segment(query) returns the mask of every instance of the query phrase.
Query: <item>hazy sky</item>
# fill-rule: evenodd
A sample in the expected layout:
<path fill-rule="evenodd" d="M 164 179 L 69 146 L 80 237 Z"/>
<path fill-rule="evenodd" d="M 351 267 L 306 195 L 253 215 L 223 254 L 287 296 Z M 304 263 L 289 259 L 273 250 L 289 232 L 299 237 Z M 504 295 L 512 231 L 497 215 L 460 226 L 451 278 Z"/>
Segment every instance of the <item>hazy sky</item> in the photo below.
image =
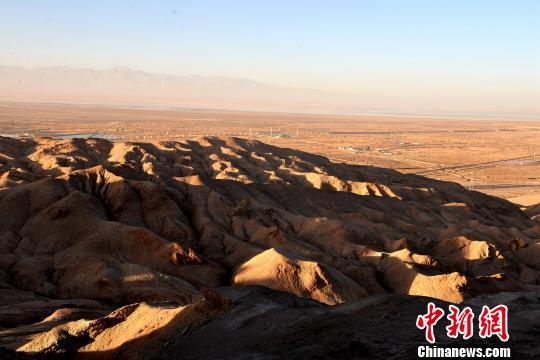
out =
<path fill-rule="evenodd" d="M 376 100 L 374 104 L 386 104 L 390 107 L 405 103 L 421 104 L 447 98 L 449 104 L 467 110 L 488 111 L 505 101 L 502 111 L 540 112 L 540 1 L 497 0 L 355 1 L 234 1 L 78 1 L 0 0 L 0 64 L 30 67 L 57 65 L 103 69 L 115 66 L 127 66 L 135 69 L 181 75 L 193 74 L 244 77 L 268 83 L 350 93 Z"/>

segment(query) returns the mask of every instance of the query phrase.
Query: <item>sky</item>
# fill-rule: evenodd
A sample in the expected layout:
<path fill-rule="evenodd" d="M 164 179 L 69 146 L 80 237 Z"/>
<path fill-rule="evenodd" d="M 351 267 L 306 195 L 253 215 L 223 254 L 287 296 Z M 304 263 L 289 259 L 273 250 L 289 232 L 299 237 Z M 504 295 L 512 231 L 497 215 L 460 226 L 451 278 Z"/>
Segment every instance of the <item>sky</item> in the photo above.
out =
<path fill-rule="evenodd" d="M 406 106 L 420 111 L 432 107 L 451 108 L 464 112 L 519 112 L 540 114 L 540 1 L 533 0 L 373 1 L 280 1 L 235 1 L 154 1 L 0 0 L 0 64 L 26 67 L 65 66 L 104 69 L 120 66 L 151 72 L 179 75 L 225 76 L 246 78 L 270 84 L 316 89 L 354 95 L 372 105 L 398 109 Z"/>

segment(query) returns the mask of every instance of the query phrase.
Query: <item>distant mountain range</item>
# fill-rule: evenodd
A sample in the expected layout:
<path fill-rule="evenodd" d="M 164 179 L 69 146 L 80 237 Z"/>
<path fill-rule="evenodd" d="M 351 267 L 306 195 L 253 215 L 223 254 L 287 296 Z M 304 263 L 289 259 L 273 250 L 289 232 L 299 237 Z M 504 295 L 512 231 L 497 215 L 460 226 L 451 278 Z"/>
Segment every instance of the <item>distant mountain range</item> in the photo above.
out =
<path fill-rule="evenodd" d="M 331 103 L 338 106 L 350 106 L 352 99 L 344 100 L 341 95 L 314 90 L 278 86 L 260 83 L 249 79 L 224 77 L 184 76 L 177 76 L 162 74 L 155 74 L 123 67 L 117 67 L 104 71 L 82 68 L 59 67 L 25 68 L 0 65 L 0 98 L 10 101 L 67 102 L 81 102 L 117 104 L 199 106 L 215 108 L 302 111 L 331 111 L 319 105 Z"/>
<path fill-rule="evenodd" d="M 363 114 L 463 118 L 496 119 L 540 119 L 540 109 L 525 98 L 509 95 L 500 100 L 500 96 L 487 97 L 479 92 L 475 100 L 464 95 L 458 97 L 433 93 L 403 95 L 399 97 L 393 96 L 391 90 L 386 93 L 366 93 L 358 95 L 310 89 L 289 87 L 261 83 L 250 79 L 219 76 L 180 76 L 150 73 L 123 67 L 116 67 L 106 70 L 60 66 L 33 68 L 0 65 L 0 101 L 65 102 L 137 106 L 166 107 L 174 106 L 237 110 L 295 112 L 329 114 Z"/>

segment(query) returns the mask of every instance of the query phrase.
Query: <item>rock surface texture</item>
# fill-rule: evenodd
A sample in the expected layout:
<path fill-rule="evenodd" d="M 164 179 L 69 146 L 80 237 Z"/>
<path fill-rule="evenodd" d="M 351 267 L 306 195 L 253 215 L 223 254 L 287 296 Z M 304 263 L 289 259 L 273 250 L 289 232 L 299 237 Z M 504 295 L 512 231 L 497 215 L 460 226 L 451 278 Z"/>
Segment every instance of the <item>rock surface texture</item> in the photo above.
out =
<path fill-rule="evenodd" d="M 459 185 L 380 168 L 334 163 L 324 157 L 237 138 L 211 138 L 154 144 L 113 142 L 97 139 L 0 139 L 0 342 L 9 357 L 15 349 L 21 354 L 58 354 L 94 358 L 160 358 L 182 354 L 186 358 L 224 358 L 202 346 L 213 336 L 222 343 L 224 357 L 248 358 L 274 356 L 279 349 L 290 352 L 279 336 L 287 337 L 315 355 L 321 343 L 303 344 L 300 323 L 282 324 L 295 318 L 307 327 L 329 326 L 327 342 L 336 342 L 338 336 L 359 331 L 351 317 L 392 313 L 415 318 L 401 313 L 401 307 L 415 311 L 430 299 L 459 305 L 473 302 L 480 296 L 503 297 L 510 292 L 525 294 L 529 308 L 537 307 L 540 284 L 540 226 L 537 206 L 525 211 L 505 200 L 468 190 Z M 329 345 L 337 358 L 362 353 L 375 356 L 377 336 L 393 325 L 388 321 L 363 341 L 349 340 L 344 346 Z M 246 324 L 255 332 L 239 342 L 224 344 L 226 337 L 218 338 L 219 331 L 236 331 Z M 406 335 L 394 356 L 409 350 L 412 335 Z M 267 351 L 255 342 L 257 335 L 277 344 Z M 538 315 L 525 324 L 538 333 Z M 275 333 L 270 330 L 273 312 L 278 313 Z"/>

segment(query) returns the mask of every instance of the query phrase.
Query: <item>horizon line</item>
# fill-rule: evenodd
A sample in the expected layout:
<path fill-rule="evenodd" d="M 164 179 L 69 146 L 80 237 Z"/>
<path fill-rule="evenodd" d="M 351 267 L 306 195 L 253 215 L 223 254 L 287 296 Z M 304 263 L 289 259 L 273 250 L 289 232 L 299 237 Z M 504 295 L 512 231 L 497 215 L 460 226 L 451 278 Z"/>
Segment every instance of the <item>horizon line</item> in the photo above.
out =
<path fill-rule="evenodd" d="M 397 119 L 402 118 L 410 119 L 439 120 L 480 121 L 490 121 L 494 120 L 498 121 L 527 122 L 540 122 L 540 116 L 523 117 L 515 116 L 510 114 L 501 117 L 494 114 L 491 116 L 485 113 L 476 115 L 470 114 L 415 113 L 394 111 L 392 112 L 388 109 L 381 109 L 369 111 L 349 113 L 345 112 L 322 112 L 274 110 L 263 110 L 254 108 L 234 107 L 229 108 L 206 106 L 169 104 L 155 104 L 147 103 L 135 104 L 115 102 L 111 103 L 88 101 L 44 101 L 22 100 L 0 100 L 0 104 L 24 104 L 47 105 L 61 105 L 91 107 L 117 108 L 133 110 L 164 111 L 170 110 L 175 111 L 185 110 L 200 111 L 216 111 L 229 112 L 252 113 L 286 114 L 293 115 L 348 117 L 364 117 L 393 118 Z"/>

